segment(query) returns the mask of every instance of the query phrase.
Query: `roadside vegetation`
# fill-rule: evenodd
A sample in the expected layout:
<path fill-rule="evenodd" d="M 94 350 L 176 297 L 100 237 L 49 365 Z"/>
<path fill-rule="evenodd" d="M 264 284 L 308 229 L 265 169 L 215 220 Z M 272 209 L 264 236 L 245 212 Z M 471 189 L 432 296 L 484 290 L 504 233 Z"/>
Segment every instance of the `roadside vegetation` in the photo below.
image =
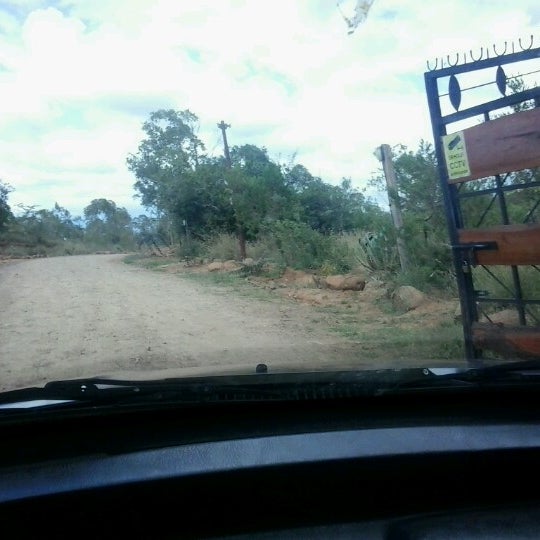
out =
<path fill-rule="evenodd" d="M 359 272 L 395 285 L 412 285 L 428 294 L 451 297 L 457 294 L 442 193 L 438 179 L 437 162 L 433 146 L 422 140 L 415 150 L 399 145 L 392 149 L 398 192 L 391 194 L 399 203 L 405 225 L 400 233 L 411 263 L 405 270 L 401 268 L 396 248 L 397 234 L 384 201 L 388 198 L 383 172 L 364 182 L 378 195 L 375 200 L 353 186 L 350 179 L 344 178 L 338 183 L 331 183 L 315 175 L 293 157 L 288 162 L 279 162 L 271 158 L 268 150 L 251 144 L 235 145 L 222 157 L 209 156 L 197 135 L 199 127 L 197 116 L 190 111 L 161 110 L 153 112 L 143 126 L 144 136 L 136 153 L 127 157 L 127 165 L 134 175 L 136 196 L 155 218 L 138 217 L 138 236 L 142 243 L 153 247 L 169 246 L 177 259 L 188 261 L 237 260 L 252 259 L 261 263 L 257 268 L 278 267 L 312 271 L 320 275 L 341 274 Z M 529 170 L 508 175 L 504 182 L 517 186 L 507 196 L 507 213 L 511 223 L 533 222 L 537 219 L 540 190 L 519 191 L 519 184 L 531 180 L 540 181 L 540 171 Z M 464 200 L 463 218 L 467 227 L 488 226 L 501 224 L 501 215 L 493 195 L 479 196 Z M 495 178 L 466 183 L 462 192 L 495 187 Z M 540 272 L 532 273 L 530 286 L 540 289 Z M 511 91 L 520 91 L 523 83 L 517 80 Z M 503 285 L 511 286 L 511 278 L 503 276 Z"/>
<path fill-rule="evenodd" d="M 0 258 L 18 258 L 75 255 L 100 252 L 122 252 L 134 250 L 136 246 L 135 236 L 131 217 L 125 209 L 117 207 L 113 201 L 102 199 L 94 199 L 85 209 L 82 217 L 72 216 L 70 212 L 56 203 L 52 209 L 40 209 L 34 206 L 18 207 L 14 213 L 8 203 L 8 195 L 11 190 L 10 186 L 0 181 Z"/>
<path fill-rule="evenodd" d="M 396 251 L 396 234 L 389 212 L 364 192 L 354 188 L 350 179 L 344 178 L 336 185 L 316 176 L 293 158 L 281 164 L 271 158 L 267 149 L 248 144 L 230 148 L 230 158 L 209 156 L 198 136 L 198 118 L 190 111 L 159 110 L 153 113 L 143 127 L 145 136 L 136 153 L 128 157 L 127 164 L 136 177 L 136 195 L 154 218 L 141 216 L 136 220 L 140 242 L 158 255 L 168 247 L 180 261 L 251 260 L 271 263 L 274 267 L 312 271 L 324 275 L 361 272 L 400 284 L 413 284 L 427 292 L 455 294 L 449 246 L 433 147 L 423 141 L 415 152 L 401 146 L 393 150 L 405 224 L 403 235 L 407 248 L 414 258 L 414 266 L 405 273 L 401 271 Z M 383 177 L 370 179 L 371 186 L 379 190 L 382 201 L 386 195 Z"/>
<path fill-rule="evenodd" d="M 287 268 L 307 271 L 318 275 L 355 274 L 382 281 L 394 288 L 409 284 L 434 297 L 455 298 L 457 294 L 441 189 L 439 185 L 435 153 L 432 145 L 422 140 L 414 151 L 402 145 L 392 148 L 398 189 L 396 194 L 405 224 L 400 234 L 412 263 L 405 271 L 401 268 L 396 248 L 397 234 L 385 202 L 388 196 L 382 172 L 365 181 L 375 198 L 354 187 L 347 177 L 334 184 L 315 175 L 293 157 L 284 162 L 273 159 L 267 149 L 251 144 L 233 145 L 223 158 L 209 155 L 198 135 L 198 117 L 190 111 L 159 110 L 152 113 L 143 125 L 144 136 L 136 152 L 127 157 L 127 166 L 135 178 L 135 195 L 148 212 L 134 218 L 112 201 L 97 198 L 85 208 L 82 216 L 75 217 L 57 203 L 51 210 L 25 207 L 13 211 L 9 205 L 10 185 L 0 182 L 0 252 L 4 257 L 65 255 L 107 251 L 113 252 L 140 251 L 150 256 L 161 255 L 192 265 L 231 260 L 241 261 L 250 260 L 249 274 L 280 275 Z M 467 198 L 462 211 L 467 226 L 476 227 L 480 215 L 484 225 L 496 225 L 500 215 L 492 196 Z M 516 189 L 507 195 L 508 213 L 511 222 L 535 221 L 537 209 L 528 195 Z M 539 171 L 523 171 L 508 178 L 507 183 L 518 184 L 533 177 L 540 181 Z M 490 186 L 493 178 L 464 184 L 464 191 Z M 511 276 L 501 274 L 497 287 L 511 286 Z M 530 287 L 540 290 L 539 274 L 531 273 Z"/>

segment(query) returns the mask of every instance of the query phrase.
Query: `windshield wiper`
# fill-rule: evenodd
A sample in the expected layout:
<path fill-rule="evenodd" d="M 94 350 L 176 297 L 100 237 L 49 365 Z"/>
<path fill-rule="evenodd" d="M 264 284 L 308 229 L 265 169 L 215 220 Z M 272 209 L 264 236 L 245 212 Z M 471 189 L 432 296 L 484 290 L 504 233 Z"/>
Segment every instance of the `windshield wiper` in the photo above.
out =
<path fill-rule="evenodd" d="M 423 376 L 423 370 L 418 368 L 397 370 L 279 373 L 259 373 L 239 375 L 180 378 L 142 381 L 114 380 L 102 378 L 56 381 L 50 382 L 41 388 L 29 388 L 0 394 L 0 410 L 55 406 L 91 406 L 111 404 L 173 403 L 190 404 L 259 401 L 299 401 L 375 395 L 383 390 L 388 390 L 405 381 L 416 380 Z"/>
<path fill-rule="evenodd" d="M 507 386 L 516 386 L 526 384 L 536 384 L 540 382 L 540 360 L 533 359 L 531 360 L 507 362 L 485 366 L 463 369 L 425 368 L 422 372 L 424 376 L 417 379 L 413 378 L 401 381 L 390 391 L 394 392 L 407 390 L 413 390 L 417 391 L 423 389 L 448 388 L 460 386 L 467 387 L 481 387 L 485 388 Z"/>
<path fill-rule="evenodd" d="M 508 385 L 537 384 L 540 380 L 540 360 L 507 363 L 479 368 L 415 368 L 357 371 L 290 373 L 269 373 L 137 381 L 96 378 L 48 382 L 44 387 L 11 391 L 0 394 L 0 410 L 5 411 L 33 408 L 160 403 L 191 404 L 258 401 L 295 401 L 350 398 L 364 396 L 377 396 L 412 392 L 497 387 Z"/>

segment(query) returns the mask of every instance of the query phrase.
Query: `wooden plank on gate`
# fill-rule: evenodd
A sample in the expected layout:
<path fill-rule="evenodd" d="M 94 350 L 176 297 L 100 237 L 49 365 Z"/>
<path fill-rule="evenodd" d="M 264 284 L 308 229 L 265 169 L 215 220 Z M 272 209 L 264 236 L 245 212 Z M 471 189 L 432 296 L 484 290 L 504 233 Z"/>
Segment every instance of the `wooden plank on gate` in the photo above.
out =
<path fill-rule="evenodd" d="M 443 145 L 449 180 L 450 183 L 460 183 L 471 180 L 540 166 L 540 107 L 492 120 L 452 134 L 443 136 Z"/>
<path fill-rule="evenodd" d="M 475 346 L 480 349 L 488 349 L 501 354 L 506 357 L 527 358 L 540 358 L 540 327 L 525 327 L 527 326 L 516 327 L 505 326 L 488 323 L 474 323 L 472 326 L 473 341 Z"/>
<path fill-rule="evenodd" d="M 521 224 L 517 225 L 503 225 L 494 227 L 478 229 L 458 229 L 459 244 L 480 244 L 496 242 L 496 249 L 480 249 L 474 251 L 476 262 L 483 265 L 525 265 L 540 264 L 540 224 Z"/>

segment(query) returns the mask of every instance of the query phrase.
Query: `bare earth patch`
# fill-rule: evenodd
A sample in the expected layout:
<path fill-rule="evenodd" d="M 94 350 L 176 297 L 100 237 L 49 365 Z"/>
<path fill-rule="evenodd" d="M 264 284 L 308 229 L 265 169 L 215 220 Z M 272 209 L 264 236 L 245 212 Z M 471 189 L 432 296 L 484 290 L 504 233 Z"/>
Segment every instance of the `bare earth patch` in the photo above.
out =
<path fill-rule="evenodd" d="M 301 289 L 282 287 L 267 291 L 266 298 L 240 294 L 233 288 L 204 283 L 187 276 L 185 265 L 158 263 L 160 273 L 125 263 L 123 255 L 89 255 L 19 261 L 0 265 L 0 296 L 3 308 L 0 317 L 0 389 L 4 390 L 45 383 L 50 380 L 105 375 L 126 377 L 171 376 L 194 373 L 200 368 L 217 371 L 242 367 L 253 371 L 257 363 L 267 363 L 270 370 L 375 368 L 412 365 L 355 333 L 340 330 L 340 325 L 351 325 L 368 331 L 371 326 L 381 328 L 402 316 L 403 327 L 426 325 L 454 310 L 438 304 L 412 315 L 390 316 L 358 291 L 332 291 L 331 300 L 318 304 L 315 298 L 292 298 Z M 308 294 L 325 295 L 326 291 L 312 289 Z M 416 364 L 430 364 L 419 357 Z"/>
<path fill-rule="evenodd" d="M 358 283 L 359 276 L 335 276 L 327 278 L 309 272 L 287 269 L 283 274 L 273 277 L 253 275 L 243 278 L 235 271 L 219 270 L 220 263 L 202 264 L 180 262 L 169 259 L 154 259 L 142 259 L 138 264 L 149 265 L 157 270 L 201 279 L 206 283 L 216 282 L 233 289 L 232 293 L 252 295 L 259 291 L 265 299 L 311 307 L 311 321 L 326 330 L 338 334 L 356 344 L 357 357 L 374 368 L 428 365 L 463 365 L 462 330 L 455 317 L 458 299 L 437 299 L 418 293 L 422 299 L 418 306 L 408 311 L 400 302 L 396 302 L 393 291 L 380 281 L 361 276 L 362 290 L 336 290 L 327 283 Z M 270 267 L 265 270 L 271 274 L 280 274 Z M 410 292 L 411 287 L 401 287 L 402 292 Z"/>

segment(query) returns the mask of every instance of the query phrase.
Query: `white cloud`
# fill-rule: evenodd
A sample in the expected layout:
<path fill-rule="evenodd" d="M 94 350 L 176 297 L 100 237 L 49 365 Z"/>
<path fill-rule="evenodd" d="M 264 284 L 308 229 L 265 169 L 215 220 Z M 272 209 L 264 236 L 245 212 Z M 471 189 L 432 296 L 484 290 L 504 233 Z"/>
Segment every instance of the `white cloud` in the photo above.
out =
<path fill-rule="evenodd" d="M 127 154 L 135 151 L 142 135 L 139 127 L 151 111 L 162 107 L 189 108 L 201 118 L 201 136 L 210 151 L 221 151 L 216 123 L 222 119 L 232 124 L 229 136 L 232 144 L 252 143 L 267 147 L 272 155 L 286 158 L 293 154 L 314 173 L 334 182 L 347 175 L 360 187 L 378 165 L 371 151 L 381 143 L 416 145 L 419 139 L 432 137 L 422 79 L 426 59 L 477 49 L 533 33 L 540 39 L 537 27 L 540 15 L 536 0 L 425 2 L 418 0 L 375 0 L 366 22 L 350 37 L 333 0 L 275 1 L 245 0 L 180 2 L 164 0 L 60 0 L 48 3 L 35 0 L 0 13 L 0 177 L 16 187 L 10 201 L 51 207 L 54 201 L 77 210 L 96 197 L 112 198 L 119 204 L 134 208 L 132 178 L 124 165 Z"/>

